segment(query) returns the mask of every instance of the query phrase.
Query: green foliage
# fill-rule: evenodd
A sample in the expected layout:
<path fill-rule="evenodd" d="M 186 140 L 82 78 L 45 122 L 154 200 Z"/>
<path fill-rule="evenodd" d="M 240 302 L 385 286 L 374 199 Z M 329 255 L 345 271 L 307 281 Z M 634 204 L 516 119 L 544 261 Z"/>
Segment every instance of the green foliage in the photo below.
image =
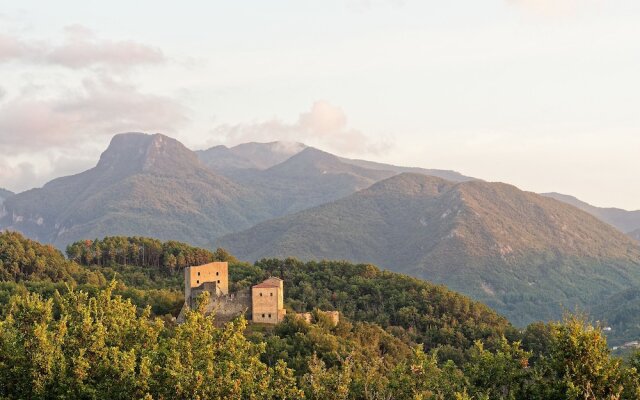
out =
<path fill-rule="evenodd" d="M 138 267 L 130 254 L 116 253 L 120 257 L 101 265 L 84 266 L 65 259 L 60 252 L 12 233 L 0 234 L 0 262 L 6 277 L 0 284 L 0 398 L 181 399 L 265 398 L 270 399 L 440 399 L 623 400 L 640 398 L 639 356 L 634 355 L 625 363 L 611 355 L 600 326 L 591 326 L 584 317 L 568 316 L 563 322 L 535 323 L 520 332 L 487 307 L 443 287 L 398 274 L 382 271 L 370 265 L 328 261 L 303 263 L 293 259 L 262 260 L 254 265 L 238 263 L 225 251 L 205 252 L 180 244 L 158 242 L 157 254 L 180 255 L 199 261 L 197 255 L 232 261 L 230 272 L 234 290 L 245 288 L 273 274 L 286 280 L 285 303 L 290 310 L 284 322 L 274 327 L 254 326 L 240 318 L 218 328 L 214 315 L 204 315 L 202 307 L 186 312 L 184 324 L 176 325 L 170 317 L 183 305 L 181 276 L 154 261 Z M 124 249 L 143 238 L 111 238 L 93 242 L 87 247 Z M 342 316 L 336 326 L 320 310 L 339 310 Z M 311 324 L 296 316 L 295 311 L 312 311 Z M 206 294 L 198 300 L 201 306 L 207 303 Z M 39 261 L 45 268 L 32 268 Z"/>
<path fill-rule="evenodd" d="M 620 399 L 624 391 L 625 373 L 621 366 L 621 360 L 612 358 L 606 342 L 606 338 L 600 328 L 590 325 L 582 316 L 567 316 L 562 323 L 554 323 L 550 324 L 552 335 L 551 347 L 548 358 L 544 358 L 540 363 L 544 372 L 547 390 L 556 396 L 569 399 L 584 399 L 588 400 L 605 399 Z"/>
<path fill-rule="evenodd" d="M 196 311 L 189 311 L 185 323 L 174 329 L 166 327 L 160 320 L 149 318 L 149 309 L 140 313 L 132 303 L 112 294 L 115 284 L 92 297 L 82 292 L 71 292 L 46 300 L 34 293 L 14 297 L 4 311 L 0 326 L 0 398 L 44 398 L 125 399 L 136 398 L 181 399 L 267 398 L 292 399 L 302 397 L 291 372 L 281 361 L 273 369 L 261 362 L 259 357 L 265 346 L 246 341 L 243 333 L 246 323 L 242 318 L 220 329 L 214 326 L 212 317 L 207 317 Z"/>
<path fill-rule="evenodd" d="M 605 326 L 612 327 L 611 331 L 607 332 L 608 342 L 613 345 L 618 346 L 631 341 L 637 340 L 640 336 L 640 289 L 635 288 L 622 291 L 611 296 L 591 309 L 591 314 Z"/>
<path fill-rule="evenodd" d="M 508 343 L 507 338 L 503 338 L 495 352 L 486 351 L 482 342 L 477 341 L 469 359 L 464 368 L 464 372 L 469 381 L 471 388 L 470 393 L 480 398 L 486 398 L 506 400 L 514 400 L 526 398 L 526 387 L 529 376 L 529 360 L 531 353 L 522 350 L 519 342 Z"/>
<path fill-rule="evenodd" d="M 0 232 L 0 281 L 9 281 L 38 280 L 63 281 L 73 281 L 72 275 L 80 270 L 73 264 L 66 260 L 60 252 L 51 246 L 45 246 L 24 237 L 21 234 L 13 232 Z"/>
<path fill-rule="evenodd" d="M 482 339 L 490 343 L 498 343 L 502 335 L 512 336 L 517 334 L 507 321 L 485 306 L 440 286 L 403 275 L 380 270 L 371 265 L 334 261 L 311 262 L 303 263 L 294 259 L 279 260 L 275 259 L 265 259 L 254 264 L 263 271 L 263 276 L 279 276 L 286 281 L 285 300 L 296 312 L 311 311 L 315 308 L 326 310 L 336 310 L 351 320 L 372 322 L 392 331 L 395 336 L 405 338 L 406 342 L 422 343 L 428 349 L 450 345 L 450 358 L 457 357 L 461 359 L 463 350 L 472 346 L 475 340 Z"/>
<path fill-rule="evenodd" d="M 214 252 L 175 241 L 162 242 L 156 239 L 141 237 L 112 236 L 101 239 L 78 241 L 67 246 L 66 252 L 69 259 L 86 266 L 93 265 L 132 265 L 160 270 L 166 273 L 173 273 L 191 265 L 199 265 L 214 261 L 224 261 L 237 262 L 237 260 L 224 249 L 218 249 Z"/>
<path fill-rule="evenodd" d="M 148 310 L 140 315 L 132 304 L 112 295 L 113 285 L 92 298 L 87 293 L 70 291 L 64 295 L 58 295 L 47 301 L 35 293 L 12 298 L 0 327 L 0 346 L 3 355 L 0 364 L 0 394 L 12 398 L 99 398 L 128 399 L 132 396 L 140 397 L 145 393 L 148 371 L 163 325 L 157 320 L 150 319 Z"/>

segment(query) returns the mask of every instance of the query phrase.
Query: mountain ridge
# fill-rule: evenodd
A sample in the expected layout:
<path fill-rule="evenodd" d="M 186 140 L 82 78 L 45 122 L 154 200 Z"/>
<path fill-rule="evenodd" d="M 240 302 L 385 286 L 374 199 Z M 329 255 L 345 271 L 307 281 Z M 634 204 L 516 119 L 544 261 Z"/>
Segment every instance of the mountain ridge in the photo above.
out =
<path fill-rule="evenodd" d="M 541 318 L 557 318 L 562 307 L 586 306 L 595 298 L 600 298 L 640 282 L 640 246 L 625 235 L 587 213 L 558 201 L 520 190 L 511 185 L 478 181 L 455 183 L 433 177 L 407 173 L 394 176 L 345 198 L 291 215 L 262 223 L 242 232 L 224 236 L 217 243 L 243 259 L 292 256 L 304 259 L 339 258 L 356 262 L 368 262 L 442 284 L 482 301 L 519 323 L 524 323 Z M 532 297 L 537 292 L 553 295 Z"/>
<path fill-rule="evenodd" d="M 631 233 L 636 230 L 640 230 L 640 210 L 631 211 L 612 207 L 596 207 L 573 196 L 563 194 L 554 192 L 542 193 L 541 195 L 561 201 L 583 210 L 605 222 L 615 227 L 624 233 Z"/>
<path fill-rule="evenodd" d="M 137 133 L 115 135 L 95 167 L 78 174 L 55 179 L 38 189 L 33 189 L 11 197 L 4 205 L 6 214 L 1 221 L 5 228 L 19 230 L 31 237 L 63 247 L 70 242 L 81 238 L 119 234 L 140 235 L 155 233 L 166 239 L 188 239 L 194 243 L 205 244 L 208 237 L 235 229 L 239 226 L 250 226 L 254 220 L 266 219 L 270 216 L 262 210 L 263 206 L 255 193 L 214 173 L 203 165 L 193 153 L 176 140 L 160 134 L 150 135 Z M 258 199 L 255 205 L 249 199 Z"/>
<path fill-rule="evenodd" d="M 209 167 L 215 171 L 224 171 L 240 169 L 250 169 L 263 170 L 285 161 L 306 148 L 307 146 L 302 143 L 294 142 L 289 142 L 276 141 L 265 143 L 253 142 L 243 143 L 232 147 L 228 147 L 223 145 L 214 146 L 208 149 L 195 151 L 199 158 Z"/>

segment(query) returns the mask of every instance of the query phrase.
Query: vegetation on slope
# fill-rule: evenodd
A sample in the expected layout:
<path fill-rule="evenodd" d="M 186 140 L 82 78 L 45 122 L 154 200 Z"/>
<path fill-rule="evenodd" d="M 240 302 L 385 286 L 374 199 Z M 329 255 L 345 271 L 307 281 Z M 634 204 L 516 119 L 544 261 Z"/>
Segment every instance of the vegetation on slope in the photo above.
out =
<path fill-rule="evenodd" d="M 70 253 L 91 268 L 64 258 L 60 252 L 12 232 L 0 234 L 0 270 L 20 273 L 2 275 L 5 284 L 17 288 L 0 304 L 0 398 L 179 399 L 187 398 L 348 399 L 636 399 L 640 393 L 637 356 L 626 365 L 610 355 L 603 333 L 576 316 L 567 318 L 563 323 L 533 324 L 521 333 L 486 307 L 441 287 L 372 267 L 341 262 L 301 262 L 294 260 L 263 260 L 253 265 L 237 263 L 224 252 L 210 253 L 179 243 L 162 243 L 146 238 L 113 237 L 69 246 Z M 204 317 L 201 306 L 188 313 L 184 324 L 177 325 L 170 319 L 157 317 L 152 308 L 122 297 L 129 288 L 145 292 L 181 286 L 177 269 L 168 269 L 153 256 L 133 257 L 127 252 L 141 243 L 166 257 L 177 254 L 209 260 L 225 256 L 232 261 L 231 274 L 236 286 L 248 285 L 272 274 L 287 280 L 286 303 L 289 310 L 341 310 L 341 321 L 335 326 L 322 312 L 314 311 L 310 325 L 290 312 L 285 321 L 276 327 L 249 325 L 241 318 L 218 329 L 213 323 L 215 316 Z M 131 287 L 114 282 L 107 284 L 107 276 L 116 271 L 131 282 Z M 77 278 L 92 275 L 96 282 L 79 284 Z M 41 291 L 33 284 L 54 285 L 53 291 Z M 32 269 L 40 260 L 46 268 Z"/>
<path fill-rule="evenodd" d="M 405 273 L 439 283 L 482 301 L 521 325 L 540 319 L 558 319 L 564 310 L 578 306 L 586 308 L 623 289 L 640 285 L 640 246 L 630 238 L 586 213 L 563 203 L 531 193 L 523 192 L 510 185 L 475 181 L 456 184 L 436 178 L 402 173 L 346 198 L 289 216 L 259 224 L 243 232 L 224 236 L 217 244 L 226 248 L 241 259 L 255 260 L 264 257 L 315 259 L 335 258 L 376 264 L 393 271 Z"/>
<path fill-rule="evenodd" d="M 113 285 L 93 295 L 74 291 L 46 300 L 36 293 L 14 296 L 2 309 L 0 320 L 0 397 L 8 399 L 31 398 L 145 399 L 224 398 L 309 399 L 454 399 L 636 399 L 640 393 L 640 377 L 634 365 L 626 366 L 610 355 L 601 332 L 576 318 L 545 326 L 548 340 L 537 359 L 519 343 L 503 339 L 495 351 L 486 350 L 481 341 L 476 342 L 468 360 L 458 366 L 451 362 L 439 362 L 436 353 L 427 354 L 419 347 L 410 349 L 373 325 L 342 323 L 334 327 L 319 319 L 312 325 L 291 316 L 268 334 L 254 332 L 245 337 L 246 322 L 241 318 L 220 328 L 215 327 L 212 316 L 206 317 L 198 309 L 188 312 L 184 324 L 171 326 L 151 317 L 148 309 L 141 312 L 131 302 L 113 295 Z"/>
<path fill-rule="evenodd" d="M 625 290 L 612 296 L 602 303 L 597 305 L 591 310 L 591 314 L 603 324 L 611 328 L 607 333 L 609 343 L 614 346 L 619 346 L 627 342 L 640 340 L 640 289 L 634 288 Z"/>

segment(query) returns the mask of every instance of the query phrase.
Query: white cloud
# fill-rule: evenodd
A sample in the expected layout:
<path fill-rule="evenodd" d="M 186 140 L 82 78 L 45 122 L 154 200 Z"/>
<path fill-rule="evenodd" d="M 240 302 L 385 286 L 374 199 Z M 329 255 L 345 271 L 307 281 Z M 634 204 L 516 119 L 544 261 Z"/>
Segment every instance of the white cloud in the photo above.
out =
<path fill-rule="evenodd" d="M 60 93 L 52 97 L 46 97 L 37 90 L 30 90 L 15 98 L 8 100 L 0 105 L 0 153 L 13 154 L 45 148 L 64 146 L 73 146 L 91 139 L 97 135 L 109 135 L 124 131 L 158 131 L 172 133 L 187 120 L 184 107 L 170 98 L 141 92 L 133 85 L 103 76 L 90 79 L 85 79 L 77 90 Z"/>
<path fill-rule="evenodd" d="M 277 140 L 303 142 L 309 145 L 318 146 L 339 152 L 343 154 L 353 154 L 380 153 L 389 149 L 389 144 L 383 141 L 375 141 L 360 131 L 349 127 L 347 116 L 342 109 L 322 99 L 313 103 L 309 110 L 300 114 L 296 122 L 289 123 L 276 119 L 248 124 L 226 125 L 217 126 L 213 131 L 214 135 L 225 142 L 236 143 L 251 141 L 268 141 Z"/>
<path fill-rule="evenodd" d="M 141 65 L 158 64 L 165 62 L 166 58 L 160 49 L 133 41 L 116 41 L 101 39 L 89 29 L 80 25 L 73 25 L 65 28 L 65 40 L 61 43 L 53 43 L 49 41 L 39 41 L 27 40 L 7 34 L 0 34 L 0 62 L 16 61 L 24 63 L 56 65 L 72 69 L 77 69 L 95 66 L 108 67 L 119 70 Z"/>
<path fill-rule="evenodd" d="M 0 187 L 13 191 L 26 189 L 25 182 L 33 182 L 36 178 L 35 168 L 33 164 L 26 162 L 21 162 L 17 164 L 11 164 L 4 160 L 0 159 Z"/>
<path fill-rule="evenodd" d="M 575 12 L 581 4 L 580 0 L 507 0 L 508 3 L 521 7 L 525 10 L 538 15 L 547 16 L 561 16 L 570 14 Z M 582 0 L 582 3 L 586 3 L 592 0 Z"/>
<path fill-rule="evenodd" d="M 406 2 L 406 0 L 347 0 L 346 2 L 348 7 L 356 11 L 365 11 L 370 9 L 375 6 L 386 5 L 390 5 L 394 7 L 398 7 L 403 6 Z"/>

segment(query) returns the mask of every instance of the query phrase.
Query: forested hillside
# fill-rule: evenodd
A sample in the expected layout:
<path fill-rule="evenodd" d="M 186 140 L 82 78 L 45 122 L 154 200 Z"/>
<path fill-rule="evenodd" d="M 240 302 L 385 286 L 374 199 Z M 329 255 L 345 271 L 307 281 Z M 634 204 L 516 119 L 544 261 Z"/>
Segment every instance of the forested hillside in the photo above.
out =
<path fill-rule="evenodd" d="M 302 263 L 295 260 L 263 260 L 253 265 L 238 263 L 223 250 L 213 253 L 178 243 L 161 243 L 152 239 L 115 237 L 69 245 L 69 254 L 91 268 L 66 259 L 56 250 L 29 240 L 14 232 L 0 234 L 0 263 L 4 288 L 13 285 L 11 297 L 0 296 L 0 397 L 10 399 L 110 398 L 181 399 L 189 398 L 344 399 L 636 399 L 640 394 L 639 358 L 635 356 L 624 362 L 611 356 L 601 331 L 578 317 L 567 317 L 562 323 L 534 324 L 523 331 L 514 330 L 506 320 L 482 305 L 441 287 L 413 278 L 382 271 L 370 265 L 356 265 L 343 262 Z M 213 322 L 214 316 L 204 316 L 198 307 L 187 313 L 185 324 L 179 325 L 129 296 L 129 288 L 146 294 L 152 286 L 180 287 L 179 270 L 166 268 L 157 259 L 177 254 L 200 261 L 225 257 L 231 261 L 231 277 L 236 286 L 249 285 L 268 275 L 284 277 L 288 318 L 276 327 L 248 325 L 242 317 L 218 329 Z M 341 310 L 341 321 L 335 326 L 320 312 L 314 311 L 311 324 L 295 317 L 294 310 L 314 310 Z M 128 286 L 106 278 L 115 272 L 132 281 Z M 146 249 L 135 258 L 130 251 L 135 246 Z M 43 289 L 35 284 L 55 286 L 53 291 Z"/>
<path fill-rule="evenodd" d="M 295 257 L 307 260 L 344 259 L 356 262 L 370 262 L 388 269 L 440 283 L 481 301 L 509 317 L 515 324 L 524 325 L 533 321 L 560 318 L 564 309 L 587 308 L 622 290 L 640 285 L 640 245 L 627 236 L 585 212 L 555 200 L 520 190 L 510 185 L 477 181 L 458 183 L 416 174 L 401 174 L 378 183 L 349 197 L 289 216 L 265 222 L 245 231 L 223 237 L 217 243 L 242 259 L 255 260 L 265 257 Z"/>

